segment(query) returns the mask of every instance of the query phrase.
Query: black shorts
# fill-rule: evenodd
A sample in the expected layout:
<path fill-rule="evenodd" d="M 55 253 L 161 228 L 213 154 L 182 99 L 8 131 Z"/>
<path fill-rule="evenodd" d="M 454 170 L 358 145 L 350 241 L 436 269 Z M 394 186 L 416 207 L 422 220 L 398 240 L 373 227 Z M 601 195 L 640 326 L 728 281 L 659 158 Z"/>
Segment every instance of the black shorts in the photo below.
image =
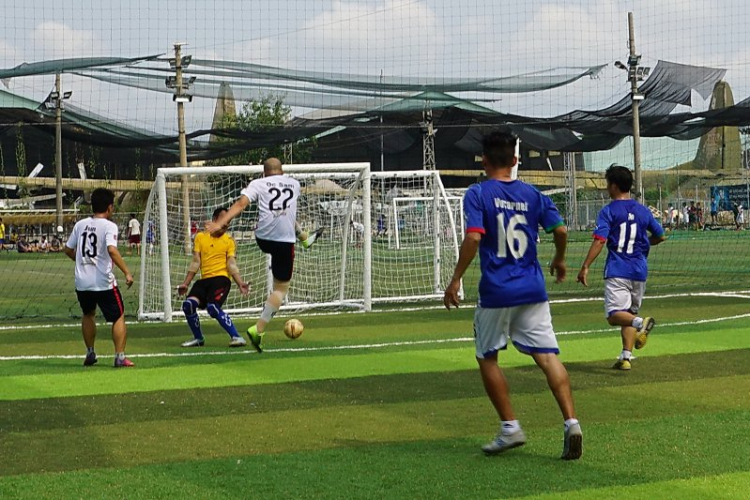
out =
<path fill-rule="evenodd" d="M 260 250 L 267 254 L 271 254 L 271 268 L 273 277 L 277 280 L 283 282 L 287 282 L 291 280 L 295 253 L 294 243 L 282 242 L 260 239 L 255 238 Z"/>
<path fill-rule="evenodd" d="M 96 307 L 98 306 L 107 322 L 114 323 L 124 314 L 124 309 L 122 297 L 118 287 L 109 290 L 95 291 L 82 291 L 76 290 L 79 303 L 84 314 L 90 314 L 95 311 Z"/>
<path fill-rule="evenodd" d="M 199 299 L 199 308 L 206 308 L 208 304 L 213 303 L 220 307 L 224 304 L 231 288 L 231 280 L 224 276 L 216 276 L 211 278 L 201 279 L 195 282 L 186 297 L 195 297 Z"/>

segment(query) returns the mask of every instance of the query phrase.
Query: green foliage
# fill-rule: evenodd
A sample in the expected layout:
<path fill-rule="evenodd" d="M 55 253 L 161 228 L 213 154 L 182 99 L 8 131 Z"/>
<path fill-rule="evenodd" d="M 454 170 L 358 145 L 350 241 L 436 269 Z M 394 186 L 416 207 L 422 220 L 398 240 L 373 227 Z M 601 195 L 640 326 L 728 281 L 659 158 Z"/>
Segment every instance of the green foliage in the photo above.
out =
<path fill-rule="evenodd" d="M 225 115 L 219 128 L 230 130 L 238 130 L 244 132 L 273 132 L 280 129 L 288 123 L 291 117 L 291 107 L 285 105 L 282 98 L 270 95 L 256 101 L 246 101 L 236 116 Z M 260 164 L 269 157 L 276 157 L 287 163 L 309 161 L 311 148 L 315 141 L 303 140 L 293 144 L 284 145 L 280 143 L 270 147 L 262 147 L 227 156 L 208 162 L 209 165 L 237 165 Z M 243 141 L 235 139 L 218 137 L 216 141 L 218 145 L 230 149 Z"/>

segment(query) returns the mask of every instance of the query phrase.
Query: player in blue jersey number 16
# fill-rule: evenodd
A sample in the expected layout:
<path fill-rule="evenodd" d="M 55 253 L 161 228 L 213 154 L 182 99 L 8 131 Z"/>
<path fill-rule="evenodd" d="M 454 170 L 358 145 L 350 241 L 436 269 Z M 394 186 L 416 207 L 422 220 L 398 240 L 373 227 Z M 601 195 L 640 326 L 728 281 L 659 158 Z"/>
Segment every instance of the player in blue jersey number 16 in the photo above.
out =
<path fill-rule="evenodd" d="M 488 179 L 469 188 L 464 198 L 465 219 L 467 228 L 453 277 L 445 292 L 444 303 L 447 308 L 459 305 L 460 280 L 479 251 L 481 274 L 479 286 L 479 299 L 474 318 L 475 353 L 486 392 L 500 419 L 500 428 L 494 440 L 481 448 L 487 455 L 494 455 L 525 444 L 526 436 L 514 414 L 506 379 L 498 364 L 498 352 L 505 349 L 510 340 L 518 351 L 531 356 L 544 373 L 564 419 L 564 438 L 562 458 L 567 460 L 578 459 L 582 453 L 582 433 L 575 411 L 568 373 L 558 357 L 559 349 L 553 329 L 543 273 L 537 257 L 537 239 L 539 227 L 553 234 L 556 250 L 551 269 L 558 282 L 564 280 L 566 272 L 565 259 L 567 230 L 554 203 L 532 186 L 512 178 L 512 168 L 518 162 L 515 154 L 516 136 L 495 131 L 483 139 L 483 164 Z"/>

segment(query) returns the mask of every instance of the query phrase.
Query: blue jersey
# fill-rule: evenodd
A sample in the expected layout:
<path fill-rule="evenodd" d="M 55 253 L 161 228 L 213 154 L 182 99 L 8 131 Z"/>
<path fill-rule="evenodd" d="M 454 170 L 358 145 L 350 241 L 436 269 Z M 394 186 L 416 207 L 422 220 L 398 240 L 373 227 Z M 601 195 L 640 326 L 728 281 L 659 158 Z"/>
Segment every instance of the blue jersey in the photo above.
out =
<path fill-rule="evenodd" d="M 506 182 L 491 179 L 469 187 L 464 198 L 464 204 L 467 232 L 477 232 L 483 235 L 479 248 L 481 275 L 479 286 L 479 306 L 487 308 L 501 308 L 543 302 L 548 300 L 543 273 L 537 259 L 537 245 L 538 229 L 540 225 L 549 233 L 564 223 L 554 203 L 532 186 L 518 180 Z"/>
<path fill-rule="evenodd" d="M 650 250 L 649 233 L 654 236 L 663 236 L 664 230 L 649 209 L 636 201 L 629 200 L 614 200 L 600 211 L 597 220 L 597 226 L 594 232 L 594 238 L 607 242 L 608 254 L 605 267 L 605 278 L 621 278 L 639 281 L 646 281 L 647 275 L 647 258 Z"/>

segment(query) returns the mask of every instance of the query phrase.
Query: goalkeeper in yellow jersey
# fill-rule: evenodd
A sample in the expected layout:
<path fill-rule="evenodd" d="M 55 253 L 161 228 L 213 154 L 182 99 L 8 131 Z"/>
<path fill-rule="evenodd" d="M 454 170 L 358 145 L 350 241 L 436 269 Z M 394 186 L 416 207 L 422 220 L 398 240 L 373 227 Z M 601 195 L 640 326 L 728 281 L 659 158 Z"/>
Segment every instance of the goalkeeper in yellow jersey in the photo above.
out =
<path fill-rule="evenodd" d="M 185 347 L 199 347 L 205 344 L 197 309 L 206 309 L 209 315 L 216 320 L 231 337 L 229 347 L 240 347 L 246 345 L 246 341 L 238 333 L 229 315 L 221 309 L 231 288 L 230 275 L 234 280 L 244 297 L 249 293 L 249 286 L 241 277 L 235 260 L 236 248 L 235 241 L 226 233 L 227 227 L 225 224 L 212 233 L 204 231 L 196 235 L 193 245 L 193 257 L 184 281 L 177 289 L 179 295 L 185 294 L 190 283 L 200 269 L 201 279 L 195 282 L 182 305 L 188 324 L 193 334 L 194 338 L 181 344 Z M 211 220 L 216 221 L 227 209 L 222 207 L 215 210 Z"/>

